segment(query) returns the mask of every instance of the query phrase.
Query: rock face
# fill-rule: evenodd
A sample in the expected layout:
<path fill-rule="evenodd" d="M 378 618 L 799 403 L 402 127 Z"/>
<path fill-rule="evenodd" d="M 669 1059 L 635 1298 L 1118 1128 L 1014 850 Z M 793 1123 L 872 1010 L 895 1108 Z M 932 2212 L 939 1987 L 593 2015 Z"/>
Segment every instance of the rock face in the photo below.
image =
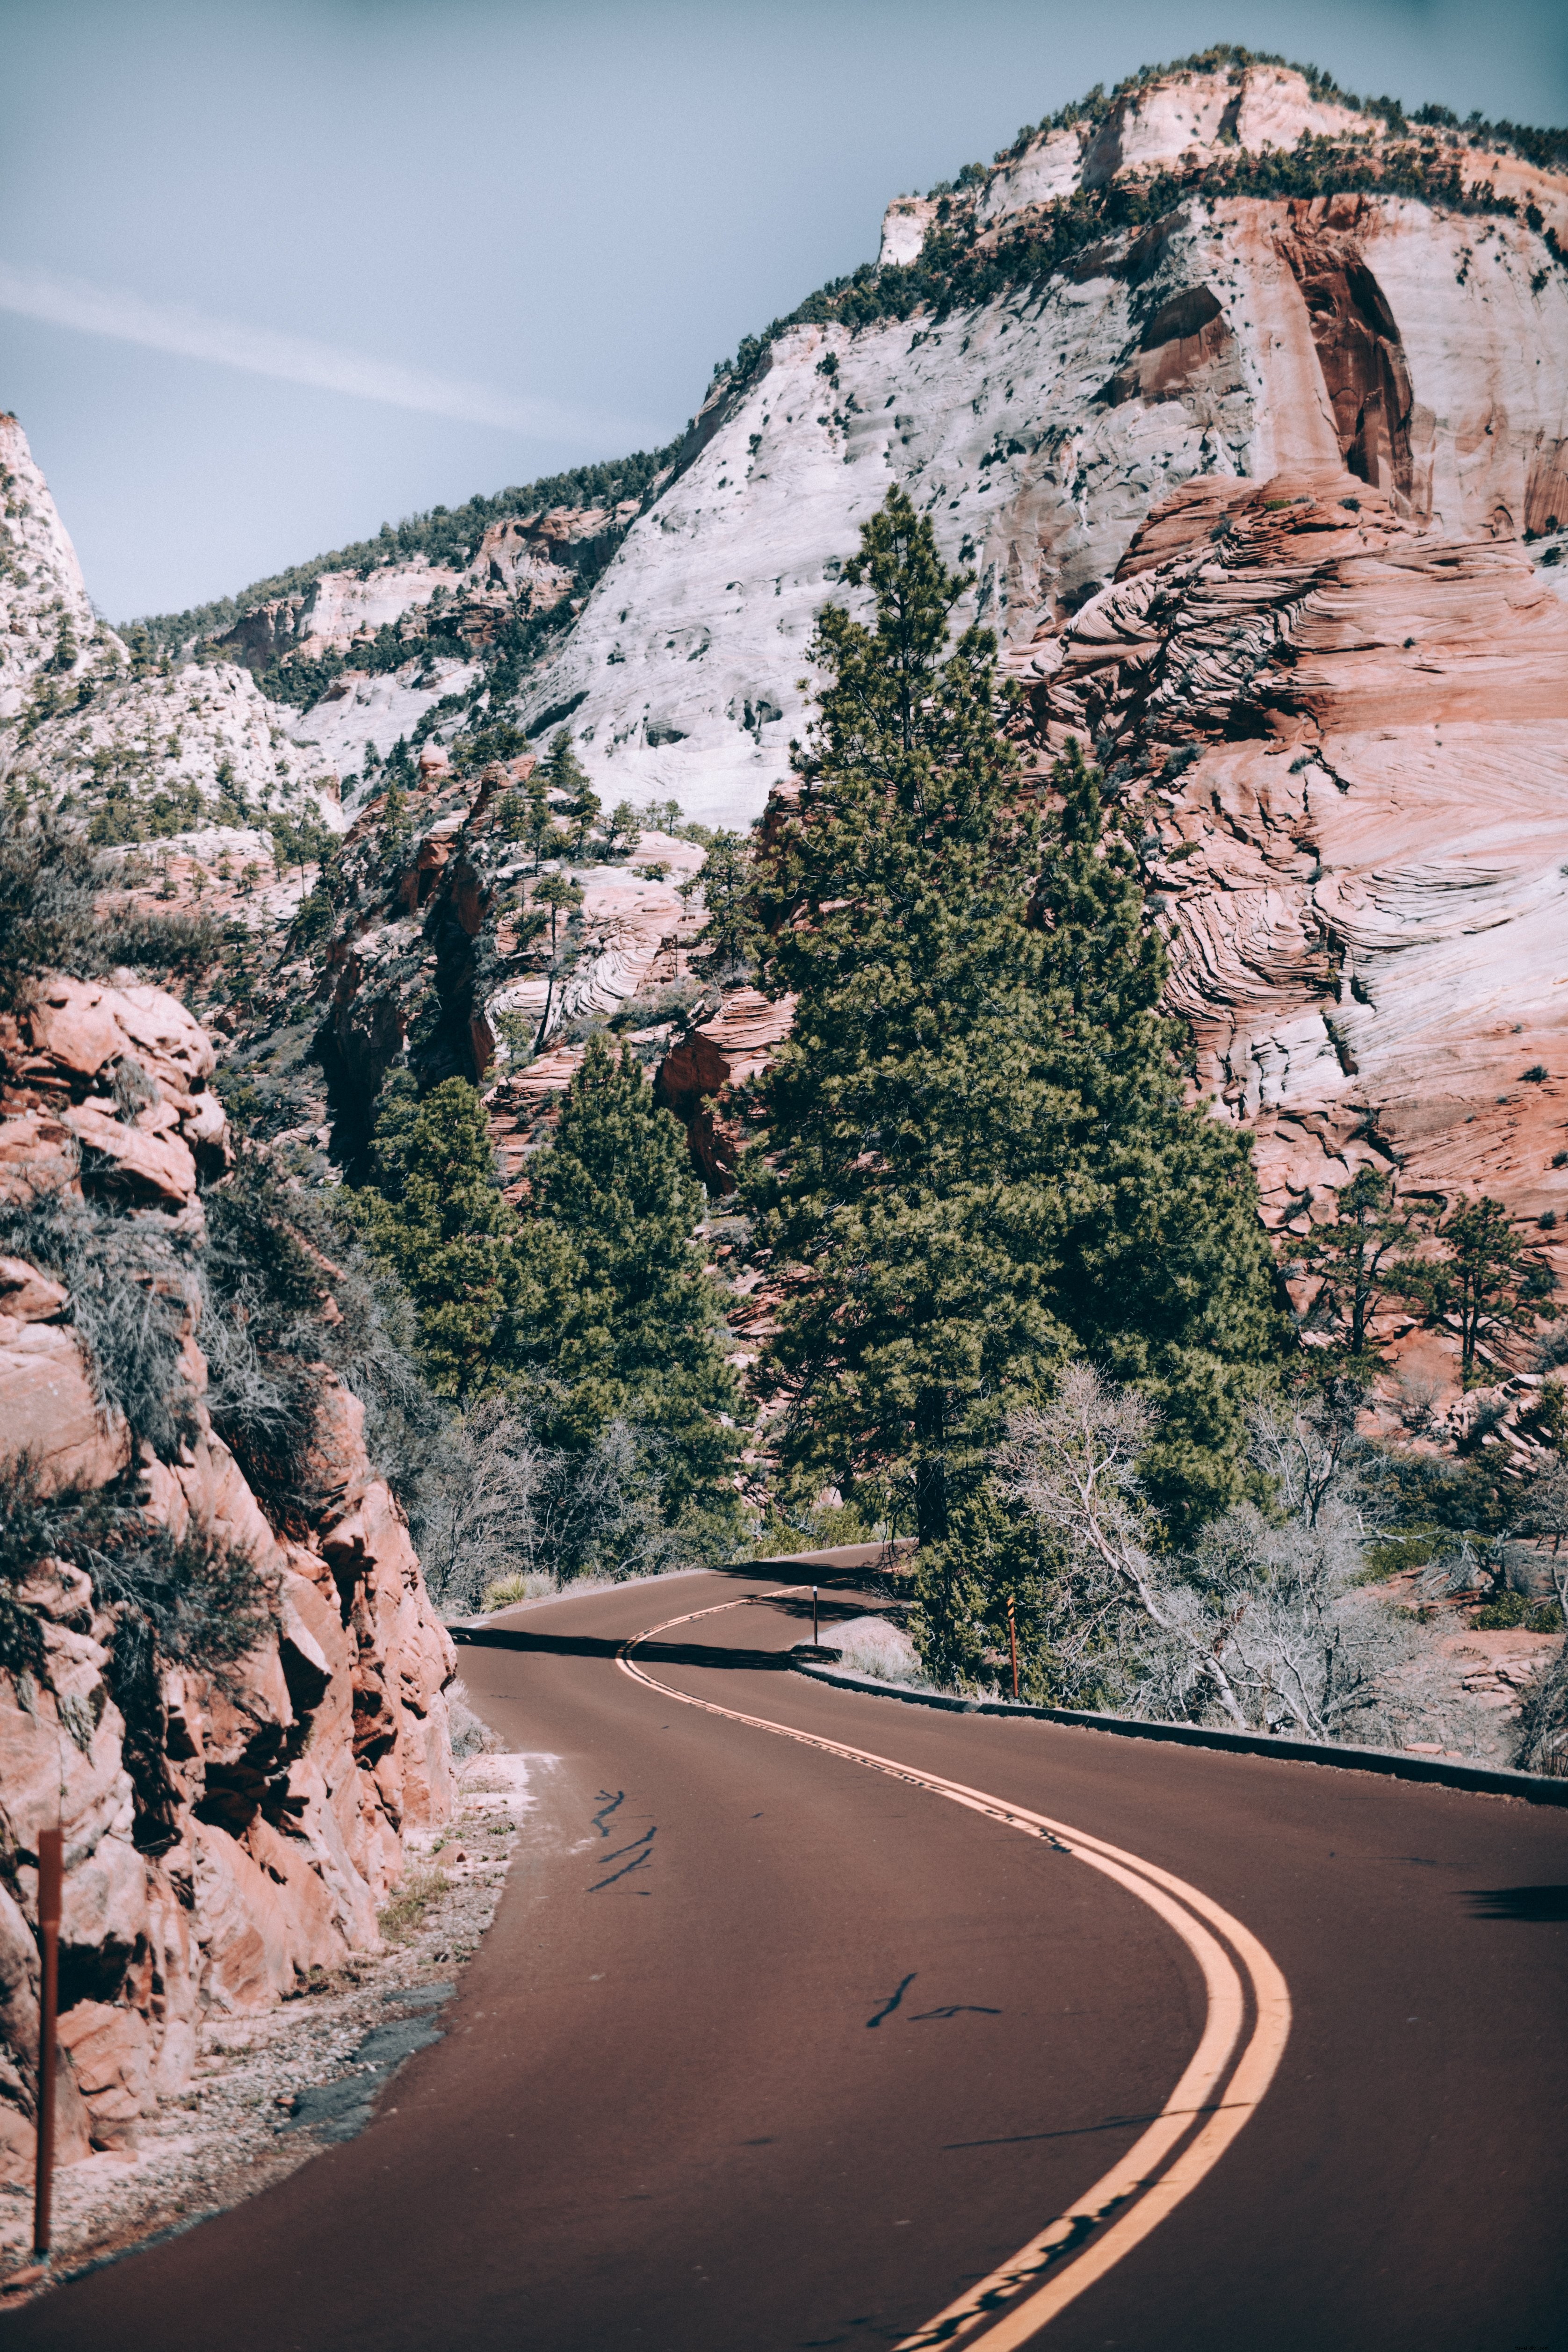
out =
<path fill-rule="evenodd" d="M 741 1155 L 749 1141 L 746 1089 L 765 1069 L 793 1024 L 795 999 L 771 1000 L 752 988 L 727 992 L 718 1012 L 676 1036 L 657 1072 L 656 1095 L 686 1125 L 695 1164 L 710 1191 L 728 1195 L 735 1190 Z"/>
<path fill-rule="evenodd" d="M 309 1525 L 277 1533 L 206 1415 L 198 1330 L 187 1326 L 181 1368 L 189 1391 L 185 1439 L 162 1460 L 100 1402 L 92 1363 L 62 1286 L 19 1256 L 0 1259 L 0 1476 L 10 1485 L 26 1453 L 38 1494 L 114 1489 L 176 1538 L 194 1533 L 250 1554 L 273 1596 L 268 1630 L 232 1671 L 160 1670 L 150 1719 L 126 1720 L 115 1657 L 119 1607 L 100 1606 L 85 1573 L 45 1556 L 18 1596 L 42 1632 L 42 1671 L 0 1673 L 0 2179 L 25 2179 L 31 2160 L 37 2019 L 35 1928 L 38 1831 L 58 1822 L 65 1830 L 67 1874 L 61 1943 L 61 2137 L 63 2159 L 133 2143 L 138 2120 L 187 2079 L 204 2015 L 268 2006 L 378 1939 L 376 1909 L 402 1871 L 401 1831 L 446 1818 L 453 1795 L 444 1688 L 455 1667 L 451 1643 L 431 1610 L 405 1522 L 366 1461 L 358 1402 L 323 1372 L 317 1416 L 316 1510 Z M 207 1089 L 212 1044 L 176 1000 L 153 988 L 114 989 L 55 980 L 1 1036 L 0 1164 L 17 1200 L 51 1180 L 173 1233 L 200 1225 L 196 1160 L 220 1171 L 226 1146 L 221 1108 Z M 141 1108 L 125 1118 L 129 1070 Z"/>
<path fill-rule="evenodd" d="M 59 660 L 69 669 L 98 627 L 74 550 L 16 417 L 0 413 L 0 488 L 4 493 L 0 534 L 5 559 L 0 573 L 5 625 L 0 633 L 0 727 L 18 716 L 36 675 Z"/>
<path fill-rule="evenodd" d="M 757 814 L 806 711 L 800 679 L 811 625 L 864 521 L 897 480 L 932 518 L 944 555 L 979 574 L 970 607 L 1016 649 L 1058 627 L 1110 577 L 1151 509 L 1193 478 L 1268 479 L 1286 467 L 1344 467 L 1389 496 L 1400 518 L 1453 535 L 1508 538 L 1568 524 L 1568 279 L 1531 221 L 1568 229 L 1568 183 L 1510 157 L 1471 153 L 1458 133 L 1443 153 L 1461 184 L 1516 191 L 1521 217 L 1485 216 L 1373 191 L 1307 201 L 1197 194 L 1076 255 L 1052 277 L 943 316 L 790 329 L 744 385 L 718 384 L 673 478 L 633 527 L 562 648 L 525 690 L 524 712 L 568 711 L 605 793 L 669 793 L 708 823 L 745 823 Z M 1387 127 L 1314 95 L 1300 74 L 1255 68 L 1173 77 L 1120 100 L 1102 126 L 1050 131 L 992 172 L 971 199 L 984 247 L 1026 225 L 1048 200 L 1227 152 L 1291 148 L 1303 133 L 1352 139 L 1374 157 Z M 884 229 L 884 261 L 912 261 L 942 207 L 931 200 L 899 199 Z"/>
<path fill-rule="evenodd" d="M 305 814 L 341 829 L 336 777 L 315 749 L 300 750 L 284 732 L 285 714 L 260 694 L 247 671 L 228 664 L 204 664 L 139 675 L 121 639 L 94 615 L 72 546 L 16 418 L 0 415 L 0 486 L 5 494 L 0 526 L 0 776 L 12 790 L 50 804 L 68 795 L 93 814 L 110 806 L 121 813 L 107 839 L 172 833 L 212 804 L 226 805 L 238 819 L 270 811 L 297 819 Z"/>
<path fill-rule="evenodd" d="M 1037 721 L 1048 740 L 1077 733 L 1151 782 L 1155 815 L 1145 850 L 1172 940 L 1171 1003 L 1191 1022 L 1199 1050 L 1198 1084 L 1222 1114 L 1251 1127 L 1269 1219 L 1298 1223 L 1365 1162 L 1400 1167 L 1403 1190 L 1492 1192 L 1531 1223 L 1568 1209 L 1568 613 L 1518 540 L 1448 531 L 1400 516 L 1398 496 L 1344 472 L 1190 484 L 1149 518 L 1110 585 L 1030 654 Z M 1540 1242 L 1568 1275 L 1558 1230 L 1548 1223 Z"/>

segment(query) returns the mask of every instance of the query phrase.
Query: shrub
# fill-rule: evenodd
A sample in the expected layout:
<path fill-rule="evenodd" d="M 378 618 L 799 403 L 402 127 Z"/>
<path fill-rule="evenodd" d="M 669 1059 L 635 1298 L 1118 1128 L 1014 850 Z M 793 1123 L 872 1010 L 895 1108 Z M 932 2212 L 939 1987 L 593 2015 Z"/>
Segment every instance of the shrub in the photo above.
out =
<path fill-rule="evenodd" d="M 56 1192 L 26 1205 L 0 1204 L 0 1249 L 35 1264 L 68 1288 L 72 1318 L 99 1402 L 106 1412 L 122 1413 L 134 1439 L 149 1444 L 161 1459 L 171 1460 L 192 1432 L 195 1402 L 181 1369 L 181 1343 L 198 1280 L 186 1240 L 150 1219 L 121 1220 L 100 1206 Z"/>
<path fill-rule="evenodd" d="M 96 913 L 96 894 L 106 879 L 84 838 L 51 812 L 33 817 L 10 810 L 0 812 L 0 1013 L 25 1005 L 36 977 L 49 971 L 81 978 L 100 977 L 123 964 L 175 973 L 200 970 L 216 959 L 222 943 L 222 928 L 209 919 L 129 913 L 100 925 Z"/>

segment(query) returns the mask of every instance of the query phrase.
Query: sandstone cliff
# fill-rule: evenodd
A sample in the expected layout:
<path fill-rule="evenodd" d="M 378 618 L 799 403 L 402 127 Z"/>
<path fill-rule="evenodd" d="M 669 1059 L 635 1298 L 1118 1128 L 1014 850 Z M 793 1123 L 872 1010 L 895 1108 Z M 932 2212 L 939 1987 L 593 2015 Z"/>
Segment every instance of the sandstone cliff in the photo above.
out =
<path fill-rule="evenodd" d="M 9 1497 L 5 1557 L 5 1638 L 0 1703 L 0 2178 L 23 2179 L 30 2166 L 37 2030 L 36 1857 L 42 1827 L 65 1829 L 67 1879 L 61 1945 L 61 2158 L 132 2143 L 139 2119 L 187 2079 L 201 2022 L 215 2012 L 268 2007 L 378 1940 L 377 1908 L 402 1872 L 402 1831 L 444 1819 L 453 1800 L 446 1701 L 455 1654 L 430 1606 L 403 1517 L 366 1459 L 361 1404 L 323 1366 L 317 1372 L 310 1494 L 270 1523 L 207 1412 L 200 1322 L 202 1212 L 196 1168 L 221 1176 L 227 1146 L 211 1041 L 177 1001 L 158 989 L 44 980 L 28 1008 L 0 1024 L 0 1204 L 13 1254 L 0 1259 L 0 1467 Z M 146 1648 L 146 1627 L 198 1609 L 203 1563 L 238 1559 L 263 1602 L 256 1640 L 239 1657 L 203 1661 L 199 1643 Z M 159 1316 L 177 1359 L 161 1393 L 136 1385 Z"/>

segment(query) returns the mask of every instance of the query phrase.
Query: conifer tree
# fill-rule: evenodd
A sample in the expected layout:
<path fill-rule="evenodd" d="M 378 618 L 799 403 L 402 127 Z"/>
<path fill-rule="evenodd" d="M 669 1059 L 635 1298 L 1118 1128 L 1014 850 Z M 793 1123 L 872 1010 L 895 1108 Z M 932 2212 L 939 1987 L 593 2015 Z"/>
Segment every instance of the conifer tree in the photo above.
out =
<path fill-rule="evenodd" d="M 374 1188 L 353 1195 L 357 1221 L 368 1244 L 407 1286 L 416 1312 L 420 1354 L 436 1393 L 464 1401 L 507 1381 L 516 1345 L 516 1326 L 531 1297 L 530 1266 L 516 1248 L 520 1222 L 496 1185 L 487 1115 L 476 1089 L 463 1078 L 448 1079 L 420 1101 L 413 1076 L 400 1072 L 385 1087 L 372 1152 Z"/>
<path fill-rule="evenodd" d="M 1245 1139 L 1184 1104 L 1179 1037 L 1158 1010 L 1164 951 L 1146 919 L 1133 856 L 1104 806 L 1101 780 L 1074 750 L 1055 772 L 1060 814 L 1044 819 L 1021 784 L 1004 733 L 993 636 L 972 626 L 948 649 L 951 614 L 970 583 L 942 565 L 930 523 L 894 488 L 844 576 L 873 593 L 874 625 L 826 607 L 811 652 L 826 678 L 808 746 L 795 754 L 800 806 L 761 853 L 754 902 L 767 931 L 763 984 L 799 998 L 795 1029 L 768 1081 L 768 1159 L 752 1155 L 744 1185 L 779 1266 L 794 1269 L 766 1378 L 784 1399 L 784 1456 L 798 1479 L 870 1496 L 923 1538 L 931 1575 L 951 1579 L 956 1521 L 972 1508 L 1008 1402 L 1045 1390 L 1065 1358 L 1088 1354 L 1114 1380 L 1136 1383 L 1163 1415 L 1146 1470 L 1151 1491 L 1178 1527 L 1228 1500 L 1239 1473 L 1246 1375 L 1276 1340 L 1269 1265 Z M 932 1589 L 934 1617 L 973 1601 Z"/>
<path fill-rule="evenodd" d="M 564 841 L 555 823 L 549 797 L 550 781 L 548 772 L 542 766 L 533 771 L 526 783 L 526 811 L 522 819 L 521 837 L 533 859 L 533 873 L 537 875 L 545 857 L 555 855 Z"/>
<path fill-rule="evenodd" d="M 1405 1294 L 1425 1307 L 1429 1321 L 1441 1329 L 1458 1325 L 1461 1352 L 1461 1382 L 1466 1391 L 1479 1382 L 1478 1354 L 1489 1343 L 1532 1328 L 1538 1320 L 1555 1321 L 1558 1311 L 1552 1297 L 1554 1279 L 1549 1260 L 1527 1245 L 1501 1201 L 1486 1195 L 1460 1201 L 1432 1230 L 1444 1254 L 1440 1259 L 1405 1261 L 1400 1273 Z"/>
<path fill-rule="evenodd" d="M 703 1192 L 691 1171 L 684 1133 L 671 1113 L 658 1106 L 634 1055 L 615 1053 L 595 1034 L 568 1091 L 554 1144 L 535 1161 L 534 1210 L 561 1244 L 552 1309 L 533 1335 L 534 1361 L 553 1386 L 557 1435 L 584 1446 L 612 1420 L 624 1418 L 663 1441 L 662 1475 L 670 1509 L 733 1516 L 734 1491 L 728 1480 L 740 1444 L 731 1423 L 741 1410 L 738 1386 L 726 1360 L 718 1293 L 693 1235 L 703 1208 Z"/>
<path fill-rule="evenodd" d="M 601 814 L 602 804 L 575 753 L 569 730 L 563 729 L 553 737 L 546 766 L 549 788 L 564 798 L 568 834 L 575 855 L 581 855 L 593 827 Z"/>
<path fill-rule="evenodd" d="M 724 982 L 752 973 L 760 942 L 751 899 L 752 846 L 743 835 L 725 828 L 715 832 L 699 876 L 679 890 L 683 899 L 700 887 L 706 916 L 705 926 L 690 955 L 691 965 L 705 975 Z"/>
<path fill-rule="evenodd" d="M 1339 1337 L 1352 1377 L 1369 1378 L 1380 1360 L 1370 1343 L 1371 1323 L 1384 1297 L 1401 1291 L 1404 1269 L 1402 1255 L 1429 1223 L 1416 1205 L 1397 1202 L 1394 1177 L 1367 1165 L 1339 1192 L 1333 1222 L 1312 1228 L 1299 1245 L 1301 1261 L 1321 1277 L 1321 1290 L 1308 1318 L 1309 1325 L 1326 1317 Z"/>

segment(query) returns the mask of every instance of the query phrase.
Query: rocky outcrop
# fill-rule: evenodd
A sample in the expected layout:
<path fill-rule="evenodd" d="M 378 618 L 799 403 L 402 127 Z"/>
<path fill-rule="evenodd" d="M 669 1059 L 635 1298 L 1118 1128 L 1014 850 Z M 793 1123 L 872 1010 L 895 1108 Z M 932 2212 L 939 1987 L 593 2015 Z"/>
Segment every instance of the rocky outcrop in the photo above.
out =
<path fill-rule="evenodd" d="M 261 695 L 247 670 L 222 663 L 148 669 L 93 613 L 71 543 L 15 417 L 0 415 L 0 774 L 10 793 L 46 804 L 68 803 L 99 819 L 98 835 L 110 841 L 170 835 L 216 805 L 239 822 L 269 813 L 342 828 L 336 777 L 315 750 L 300 750 L 284 732 L 285 713 Z"/>
<path fill-rule="evenodd" d="M 96 635 L 98 625 L 74 550 L 16 418 L 0 413 L 0 730 L 18 716 L 38 675 L 50 670 L 68 675 Z"/>
<path fill-rule="evenodd" d="M 862 325 L 801 324 L 776 337 L 744 383 L 720 383 L 677 472 L 635 523 L 563 646 L 525 688 L 523 716 L 567 708 L 603 793 L 672 793 L 706 823 L 744 824 L 758 814 L 806 716 L 805 646 L 860 527 L 896 480 L 931 518 L 945 559 L 978 575 L 969 605 L 1016 653 L 1065 623 L 1111 578 L 1147 515 L 1189 480 L 1267 480 L 1286 468 L 1345 468 L 1390 497 L 1400 517 L 1451 536 L 1508 538 L 1568 522 L 1568 279 L 1544 233 L 1568 234 L 1568 180 L 1435 130 L 1400 135 L 1280 68 L 1257 66 L 1159 77 L 1123 95 L 1100 123 L 1044 131 L 953 199 L 899 199 L 884 226 L 884 264 L 914 261 L 927 234 L 968 221 L 982 253 L 1028 229 L 1050 203 L 1125 181 L 1330 137 L 1342 144 L 1348 178 L 1365 178 L 1393 149 L 1428 157 L 1435 184 L 1510 197 L 1517 217 L 1366 187 L 1310 199 L 1179 192 L 1163 216 L 1113 232 L 984 301 Z"/>
<path fill-rule="evenodd" d="M 68 1287 L 19 1255 L 0 1262 L 0 1476 L 30 1501 L 7 1538 L 7 1586 L 37 1648 L 26 1664 L 13 1638 L 0 1687 L 0 2178 L 21 2179 L 30 2165 L 37 2040 L 36 1860 L 42 1828 L 63 1827 L 68 1871 L 61 1941 L 61 2157 L 133 2144 L 138 2121 L 188 2079 L 200 2023 L 216 2012 L 268 2007 L 378 1941 L 377 1909 L 402 1872 L 402 1832 L 444 1820 L 453 1799 L 445 1699 L 455 1653 L 429 1604 L 405 1524 L 363 1451 L 362 1407 L 324 1368 L 320 1375 L 310 1512 L 273 1528 L 206 1412 L 196 1294 L 187 1292 L 181 1365 L 183 1434 L 158 1451 L 112 1405 Z M 49 1188 L 95 1199 L 156 1237 L 200 1233 L 197 1163 L 220 1175 L 227 1146 L 208 1038 L 176 1000 L 159 992 L 54 980 L 4 1032 L 0 1160 L 15 1203 Z M 49 1516 L 93 1498 L 206 1557 L 247 1557 L 267 1601 L 260 1635 L 236 1664 L 174 1667 L 155 1654 L 151 1685 L 128 1666 L 127 1600 L 47 1550 Z"/>
<path fill-rule="evenodd" d="M 655 1078 L 656 1098 L 674 1112 L 686 1126 L 695 1165 L 710 1190 L 725 1196 L 734 1192 L 741 1156 L 751 1139 L 752 1109 L 746 1090 L 765 1070 L 794 1024 L 795 998 L 770 999 L 750 987 L 726 992 L 716 1013 L 675 1036 Z"/>

